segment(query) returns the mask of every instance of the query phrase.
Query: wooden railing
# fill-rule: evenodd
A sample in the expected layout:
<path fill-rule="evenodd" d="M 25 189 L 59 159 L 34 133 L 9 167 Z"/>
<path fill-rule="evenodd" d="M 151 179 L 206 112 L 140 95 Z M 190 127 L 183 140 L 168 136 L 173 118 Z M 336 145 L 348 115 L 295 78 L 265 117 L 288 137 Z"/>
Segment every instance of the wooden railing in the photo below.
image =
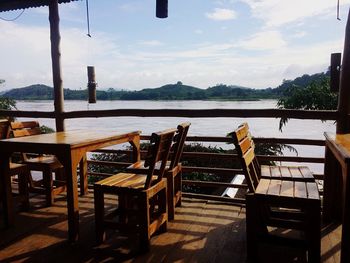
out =
<path fill-rule="evenodd" d="M 184 165 L 183 168 L 183 173 L 190 173 L 195 172 L 216 175 L 222 179 L 219 181 L 209 181 L 183 180 L 183 185 L 199 187 L 224 188 L 247 188 L 247 184 L 236 184 L 229 182 L 236 174 L 242 174 L 242 169 L 227 168 L 188 166 Z M 254 138 L 256 144 L 269 142 L 270 143 L 296 145 L 321 146 L 325 146 L 325 141 L 323 140 L 302 139 L 270 138 Z M 237 158 L 237 154 L 199 152 L 184 152 L 181 159 L 185 162 L 192 158 L 197 158 L 207 160 L 215 158 L 221 159 L 226 162 L 232 162 Z M 258 155 L 259 162 L 268 161 L 275 161 L 307 163 L 324 163 L 324 158 L 296 156 L 264 156 Z M 236 197 L 235 198 L 213 195 L 184 192 L 183 195 L 185 196 L 211 200 L 217 200 L 231 202 L 240 204 L 244 204 L 244 199 Z M 188 136 L 186 142 L 186 143 L 203 142 L 220 142 L 229 143 L 231 138 L 223 137 L 218 137 Z M 127 162 L 111 162 L 105 161 L 89 160 L 90 165 L 91 164 L 106 166 L 110 166 L 118 168 L 124 168 L 132 163 Z M 104 153 L 109 153 L 127 154 L 131 155 L 131 150 L 117 150 L 119 151 L 102 149 L 95 152 Z M 90 173 L 91 176 L 110 176 L 110 174 L 102 173 Z M 314 174 L 316 179 L 323 180 L 323 174 Z M 149 136 L 141 136 L 141 140 L 149 140 Z M 142 155 L 146 153 L 141 150 Z"/>
<path fill-rule="evenodd" d="M 153 117 L 201 117 L 210 118 L 221 117 L 244 118 L 279 118 L 310 119 L 335 120 L 339 117 L 337 111 L 316 111 L 294 110 L 270 109 L 250 109 L 246 110 L 236 109 L 211 109 L 207 110 L 169 109 L 144 110 L 138 109 L 117 109 L 115 110 L 105 110 L 75 111 L 63 113 L 63 119 L 76 118 L 107 117 L 128 116 Z M 199 187 L 234 188 L 246 188 L 247 186 L 243 184 L 234 184 L 227 182 L 227 178 L 232 178 L 234 175 L 242 173 L 241 169 L 210 167 L 201 167 L 183 166 L 183 173 L 195 172 L 213 174 L 223 179 L 221 182 L 205 181 L 183 180 L 183 185 L 189 185 Z M 322 140 L 302 139 L 282 138 L 254 138 L 256 143 L 271 143 L 293 145 L 324 146 L 325 142 Z M 258 156 L 260 161 L 306 162 L 309 163 L 324 163 L 324 158 L 296 156 Z M 194 158 L 206 159 L 215 158 L 219 158 L 225 161 L 235 160 L 236 154 L 198 152 L 183 152 L 183 160 Z M 55 112 L 19 111 L 8 111 L 0 110 L 0 116 L 43 118 L 55 118 Z M 184 193 L 185 196 L 215 200 L 225 201 L 243 204 L 244 200 L 241 198 L 231 198 L 213 195 L 188 193 Z M 186 143 L 201 142 L 228 143 L 230 139 L 226 137 L 213 137 L 189 136 Z M 88 162 L 95 164 L 122 167 L 129 165 L 129 163 L 116 163 L 96 161 L 91 160 Z M 94 173 L 90 173 L 91 176 L 107 176 L 110 174 Z M 115 152 L 112 150 L 101 150 L 98 152 L 107 153 Z M 323 174 L 315 174 L 316 178 L 322 180 Z M 149 136 L 142 136 L 142 140 L 148 140 Z"/>

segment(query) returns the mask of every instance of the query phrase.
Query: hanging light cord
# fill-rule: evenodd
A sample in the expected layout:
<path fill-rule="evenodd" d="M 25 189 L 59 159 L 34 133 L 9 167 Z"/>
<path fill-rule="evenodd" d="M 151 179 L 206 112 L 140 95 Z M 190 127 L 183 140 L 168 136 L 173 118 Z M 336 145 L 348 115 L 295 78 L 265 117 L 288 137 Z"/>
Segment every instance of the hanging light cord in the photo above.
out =
<path fill-rule="evenodd" d="M 90 30 L 90 25 L 89 10 L 89 0 L 86 0 L 86 6 L 87 22 L 87 27 L 88 31 L 87 36 L 90 37 L 91 37 Z"/>
<path fill-rule="evenodd" d="M 338 0 L 337 3 L 337 20 L 341 20 L 339 16 L 339 12 L 340 6 L 339 8 L 340 3 L 339 5 L 340 0 Z"/>
<path fill-rule="evenodd" d="M 11 19 L 7 19 L 2 17 L 0 17 L 0 20 L 7 21 L 7 22 L 11 22 L 16 20 L 21 17 L 22 13 L 23 14 L 25 10 L 24 8 L 16 17 Z"/>

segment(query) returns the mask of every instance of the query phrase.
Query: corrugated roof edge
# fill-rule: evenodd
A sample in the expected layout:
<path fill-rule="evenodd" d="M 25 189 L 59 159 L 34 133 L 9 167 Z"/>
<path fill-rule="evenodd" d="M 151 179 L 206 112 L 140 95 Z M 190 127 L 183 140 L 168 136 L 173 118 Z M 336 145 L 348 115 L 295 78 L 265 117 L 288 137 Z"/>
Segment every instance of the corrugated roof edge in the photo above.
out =
<path fill-rule="evenodd" d="M 49 5 L 50 0 L 0 0 L 0 12 L 11 11 L 20 9 L 35 8 Z M 59 3 L 67 3 L 75 1 L 82 1 L 80 0 L 58 0 Z"/>

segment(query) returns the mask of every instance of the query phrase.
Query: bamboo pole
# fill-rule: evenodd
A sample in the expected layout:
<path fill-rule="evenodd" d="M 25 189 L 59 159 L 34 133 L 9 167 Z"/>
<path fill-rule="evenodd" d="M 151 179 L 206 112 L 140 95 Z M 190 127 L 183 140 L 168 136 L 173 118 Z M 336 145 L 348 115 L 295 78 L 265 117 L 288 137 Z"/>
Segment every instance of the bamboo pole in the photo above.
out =
<path fill-rule="evenodd" d="M 64 131 L 64 118 L 62 114 L 64 111 L 64 96 L 62 83 L 61 70 L 61 65 L 60 38 L 59 21 L 58 0 L 51 0 L 49 4 L 49 11 L 50 31 L 51 47 L 52 69 L 53 76 L 54 96 L 54 106 L 55 110 L 56 130 L 59 131 Z"/>
<path fill-rule="evenodd" d="M 346 28 L 345 32 L 345 36 L 343 56 L 341 72 L 340 79 L 340 88 L 339 93 L 338 110 L 339 116 L 337 122 L 336 132 L 340 134 L 349 133 L 350 131 L 349 115 L 350 111 L 350 102 L 349 104 L 350 96 L 350 45 L 350 9 L 349 11 Z"/>

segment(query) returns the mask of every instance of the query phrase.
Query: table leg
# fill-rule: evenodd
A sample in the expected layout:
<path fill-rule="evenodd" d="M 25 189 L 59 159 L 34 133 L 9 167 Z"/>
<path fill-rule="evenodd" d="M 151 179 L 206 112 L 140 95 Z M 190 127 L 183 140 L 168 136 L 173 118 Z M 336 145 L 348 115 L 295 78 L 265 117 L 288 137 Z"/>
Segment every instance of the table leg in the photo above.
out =
<path fill-rule="evenodd" d="M 68 218 L 68 227 L 69 241 L 73 242 L 78 240 L 79 232 L 79 213 L 78 196 L 77 173 L 77 166 L 81 158 L 75 155 L 73 151 L 68 150 L 57 156 L 64 167 L 66 177 L 67 189 L 67 196 Z"/>
<path fill-rule="evenodd" d="M 0 185 L 2 189 L 3 214 L 5 227 L 6 226 L 10 226 L 14 224 L 14 217 L 13 202 L 12 191 L 11 180 L 9 164 L 10 160 L 10 154 L 6 154 L 4 153 L 0 155 L 0 172 L 1 170 L 0 179 Z"/>
<path fill-rule="evenodd" d="M 341 173 L 340 164 L 334 156 L 332 152 L 326 144 L 325 156 L 324 177 L 324 185 L 323 208 L 323 218 L 324 222 L 330 222 L 334 220 L 341 220 L 342 208 L 342 197 L 340 189 L 342 184 L 341 179 Z"/>
<path fill-rule="evenodd" d="M 350 170 L 348 166 L 346 166 L 343 170 L 343 180 L 344 184 L 343 191 L 343 209 L 342 230 L 341 251 L 341 263 L 350 262 L 350 249 L 349 251 L 350 245 L 350 207 L 349 209 L 350 201 L 350 182 L 349 178 L 350 174 Z"/>
<path fill-rule="evenodd" d="M 84 154 L 80 161 L 79 166 L 80 187 L 80 195 L 84 195 L 88 194 L 88 171 L 87 158 L 86 154 Z"/>

